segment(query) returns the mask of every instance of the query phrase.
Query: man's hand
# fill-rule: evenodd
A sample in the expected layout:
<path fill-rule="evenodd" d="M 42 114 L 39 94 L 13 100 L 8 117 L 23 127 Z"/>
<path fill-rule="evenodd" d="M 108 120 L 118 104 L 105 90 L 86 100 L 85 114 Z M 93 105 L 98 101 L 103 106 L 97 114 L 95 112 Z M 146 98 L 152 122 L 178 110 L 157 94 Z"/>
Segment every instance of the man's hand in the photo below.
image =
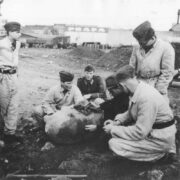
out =
<path fill-rule="evenodd" d="M 113 124 L 109 124 L 103 127 L 104 131 L 108 134 L 110 134 L 111 130 L 112 129 L 114 125 Z"/>
<path fill-rule="evenodd" d="M 104 123 L 104 127 L 105 126 L 109 124 L 113 124 L 114 122 L 115 121 L 108 119 L 110 120 L 106 120 Z"/>
<path fill-rule="evenodd" d="M 91 94 L 87 94 L 83 96 L 84 98 L 88 100 L 89 99 L 91 98 Z"/>
<path fill-rule="evenodd" d="M 116 120 L 107 120 L 104 122 L 104 126 L 109 125 L 107 124 L 116 125 L 114 126 L 120 125 L 120 122 Z"/>
<path fill-rule="evenodd" d="M 116 125 L 120 125 L 121 124 L 122 114 L 117 114 L 114 119 L 115 126 Z"/>
<path fill-rule="evenodd" d="M 96 125 L 90 124 L 92 125 L 87 125 L 85 126 L 85 130 L 87 130 L 91 132 L 95 131 L 97 129 L 97 125 Z"/>

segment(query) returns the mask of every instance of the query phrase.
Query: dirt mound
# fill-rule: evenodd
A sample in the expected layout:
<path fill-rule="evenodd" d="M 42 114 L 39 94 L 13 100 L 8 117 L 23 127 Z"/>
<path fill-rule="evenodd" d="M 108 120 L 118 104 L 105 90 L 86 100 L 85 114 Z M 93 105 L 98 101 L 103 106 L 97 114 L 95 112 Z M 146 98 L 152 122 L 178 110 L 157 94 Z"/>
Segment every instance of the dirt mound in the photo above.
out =
<path fill-rule="evenodd" d="M 104 53 L 104 52 L 98 49 L 91 48 L 87 47 L 78 47 L 74 49 L 67 54 L 70 55 L 74 56 L 78 58 L 85 58 L 94 59 L 98 59 L 105 54 Z"/>
<path fill-rule="evenodd" d="M 115 70 L 129 63 L 129 61 L 132 51 L 133 47 L 131 46 L 122 46 L 120 47 L 119 47 L 110 51 L 110 52 L 105 54 L 101 57 L 100 58 L 97 62 L 97 65 L 102 67 L 106 67 L 106 69 L 110 69 Z"/>

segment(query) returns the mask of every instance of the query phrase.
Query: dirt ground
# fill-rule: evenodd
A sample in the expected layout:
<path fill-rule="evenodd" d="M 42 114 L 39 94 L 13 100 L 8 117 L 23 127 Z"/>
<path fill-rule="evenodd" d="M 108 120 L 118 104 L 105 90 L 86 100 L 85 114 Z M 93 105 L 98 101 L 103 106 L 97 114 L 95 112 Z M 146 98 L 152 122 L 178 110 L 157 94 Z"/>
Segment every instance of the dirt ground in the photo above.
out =
<path fill-rule="evenodd" d="M 155 164 L 151 163 L 139 163 L 115 158 L 107 147 L 100 144 L 98 140 L 86 142 L 74 145 L 57 145 L 49 150 L 45 151 L 41 151 L 41 149 L 48 140 L 42 129 L 36 126 L 32 118 L 31 117 L 32 107 L 39 104 L 50 87 L 57 84 L 59 80 L 58 76 L 58 72 L 65 69 L 75 73 L 76 78 L 80 76 L 83 71 L 84 66 L 89 63 L 96 64 L 96 72 L 102 76 L 105 77 L 112 73 L 113 70 L 110 71 L 103 67 L 98 67 L 97 61 L 91 59 L 74 57 L 67 54 L 72 50 L 39 49 L 21 49 L 21 53 L 19 67 L 19 90 L 20 94 L 19 113 L 19 131 L 24 134 L 24 144 L 17 147 L 7 147 L 0 152 L 0 178 L 10 173 L 25 174 L 84 174 L 88 175 L 88 179 L 108 180 L 119 179 L 123 180 L 140 179 L 147 179 L 156 176 L 158 177 L 162 175 L 163 179 L 179 179 L 179 163 L 173 164 L 166 162 L 159 162 Z M 180 110 L 179 89 L 175 88 L 170 88 L 169 91 L 171 102 L 174 106 L 174 112 L 176 116 L 180 116 Z"/>

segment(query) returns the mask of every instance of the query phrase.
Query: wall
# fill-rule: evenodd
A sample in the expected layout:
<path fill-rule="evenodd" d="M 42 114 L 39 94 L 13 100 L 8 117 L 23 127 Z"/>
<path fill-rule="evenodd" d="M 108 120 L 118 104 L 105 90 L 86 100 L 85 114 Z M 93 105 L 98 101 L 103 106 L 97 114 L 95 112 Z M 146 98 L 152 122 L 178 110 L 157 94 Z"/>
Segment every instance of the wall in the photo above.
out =
<path fill-rule="evenodd" d="M 66 36 L 70 36 L 70 39 L 71 43 L 78 43 L 76 44 L 80 45 L 84 42 L 99 42 L 103 44 L 106 44 L 107 42 L 107 33 L 91 32 L 71 31 L 66 31 L 65 34 Z"/>
<path fill-rule="evenodd" d="M 132 34 L 132 30 L 116 29 L 110 29 L 108 34 L 107 37 L 107 43 L 111 45 L 112 46 L 118 46 L 123 44 L 124 45 L 133 45 L 137 44 L 137 42 L 133 36 Z M 157 37 L 158 37 L 164 40 L 171 42 L 177 41 L 180 42 L 180 33 L 176 32 L 168 31 L 157 31 L 156 33 Z"/>
<path fill-rule="evenodd" d="M 112 46 L 119 46 L 123 44 L 124 45 L 132 45 L 137 43 L 135 39 L 133 38 L 132 34 L 132 30 L 116 29 L 110 29 L 107 35 L 107 43 Z"/>

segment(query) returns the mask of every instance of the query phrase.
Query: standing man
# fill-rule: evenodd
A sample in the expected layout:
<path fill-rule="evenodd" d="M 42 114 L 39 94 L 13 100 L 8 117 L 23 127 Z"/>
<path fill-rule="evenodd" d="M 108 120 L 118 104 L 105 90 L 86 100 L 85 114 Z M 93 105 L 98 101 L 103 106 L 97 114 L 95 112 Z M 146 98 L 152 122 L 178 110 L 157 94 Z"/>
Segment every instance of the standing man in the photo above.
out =
<path fill-rule="evenodd" d="M 139 25 L 133 32 L 133 36 L 135 37 L 139 44 L 139 46 L 134 48 L 132 55 L 130 59 L 130 65 L 131 65 L 135 68 L 136 76 L 140 79 L 155 87 L 166 99 L 169 103 L 168 97 L 168 93 L 167 89 L 169 85 L 173 78 L 174 72 L 175 53 L 173 47 L 167 42 L 161 40 L 156 37 L 154 29 L 151 26 L 150 22 L 146 21 L 145 22 Z"/>
<path fill-rule="evenodd" d="M 95 75 L 95 70 L 93 66 L 91 65 L 87 65 L 84 70 L 84 75 L 83 77 L 78 79 L 77 84 L 82 94 L 87 99 L 95 99 L 99 97 L 101 98 L 105 98 L 105 84 L 100 76 Z"/>
<path fill-rule="evenodd" d="M 19 142 L 22 140 L 21 137 L 16 134 L 18 115 L 18 95 L 17 76 L 17 72 L 18 60 L 19 50 L 21 45 L 19 39 L 21 35 L 20 31 L 21 25 L 17 22 L 10 22 L 4 25 L 4 27 L 7 33 L 7 36 L 0 40 L 0 115 L 1 125 L 4 124 L 4 141 L 7 143 L 15 142 Z"/>

